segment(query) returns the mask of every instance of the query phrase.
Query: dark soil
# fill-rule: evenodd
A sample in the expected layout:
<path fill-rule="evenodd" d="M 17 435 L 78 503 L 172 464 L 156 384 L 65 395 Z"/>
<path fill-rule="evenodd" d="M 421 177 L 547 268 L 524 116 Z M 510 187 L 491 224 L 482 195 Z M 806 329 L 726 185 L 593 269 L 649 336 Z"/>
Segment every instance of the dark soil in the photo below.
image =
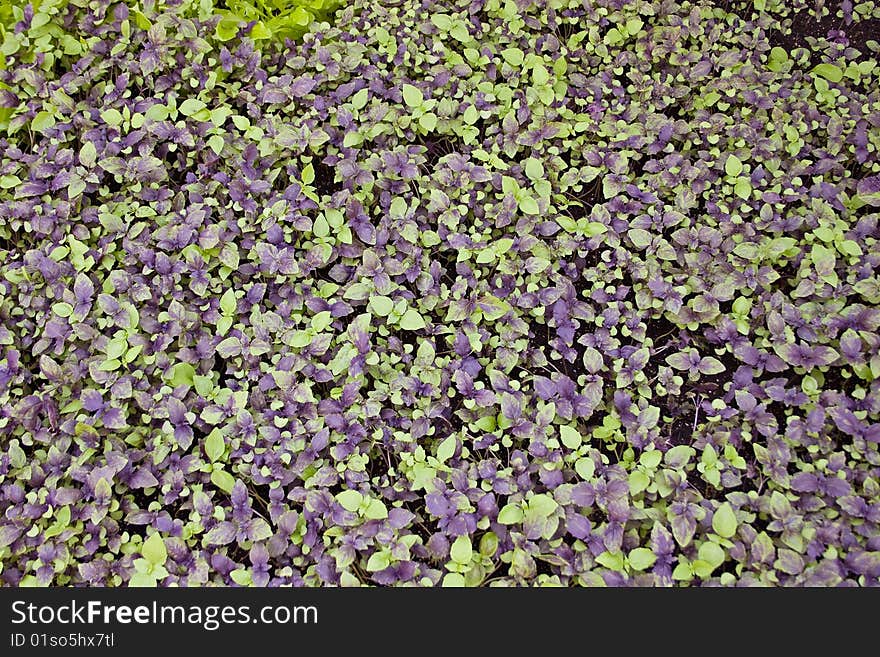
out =
<path fill-rule="evenodd" d="M 447 155 L 454 153 L 460 153 L 466 151 L 463 143 L 460 138 L 452 138 L 444 136 L 434 137 L 426 137 L 415 139 L 414 144 L 424 146 L 426 150 L 424 154 L 426 161 L 425 166 L 428 171 L 432 171 L 436 169 L 441 159 Z"/>
<path fill-rule="evenodd" d="M 880 19 L 870 19 L 846 24 L 843 18 L 836 17 L 836 8 L 827 16 L 818 17 L 806 10 L 802 10 L 793 15 L 791 22 L 791 34 L 784 35 L 779 29 L 772 29 L 769 35 L 770 46 L 778 46 L 790 51 L 797 47 L 809 48 L 808 37 L 819 39 L 829 37 L 829 32 L 840 31 L 845 34 L 850 46 L 866 54 L 870 52 L 867 46 L 869 40 L 880 41 Z"/>
<path fill-rule="evenodd" d="M 336 180 L 336 173 L 334 168 L 323 161 L 324 160 L 317 159 L 312 162 L 315 175 L 314 185 L 318 193 L 322 196 L 331 196 L 342 189 L 342 183 Z"/>

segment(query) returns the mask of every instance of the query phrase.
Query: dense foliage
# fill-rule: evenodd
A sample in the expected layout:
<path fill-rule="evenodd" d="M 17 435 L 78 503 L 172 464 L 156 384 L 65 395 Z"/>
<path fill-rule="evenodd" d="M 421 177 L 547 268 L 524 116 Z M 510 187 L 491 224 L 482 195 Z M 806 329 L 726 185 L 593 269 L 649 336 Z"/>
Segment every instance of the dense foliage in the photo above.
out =
<path fill-rule="evenodd" d="M 298 6 L 323 10 L 323 3 L 263 4 L 36 0 L 25 8 L 4 3 L 0 115 L 0 574 L 5 585 L 298 585 L 877 585 L 880 574 L 880 162 L 880 87 L 875 4 L 844 2 L 822 17 L 804 3 L 764 0 L 719 4 L 686 0 L 355 1 L 301 32 L 284 32 Z"/>

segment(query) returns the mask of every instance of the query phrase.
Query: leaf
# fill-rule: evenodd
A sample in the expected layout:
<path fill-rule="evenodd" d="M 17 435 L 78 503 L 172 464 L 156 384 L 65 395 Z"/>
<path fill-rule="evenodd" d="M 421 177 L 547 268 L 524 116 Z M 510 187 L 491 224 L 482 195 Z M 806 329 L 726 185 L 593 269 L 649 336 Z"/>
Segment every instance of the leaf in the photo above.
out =
<path fill-rule="evenodd" d="M 622 554 L 618 552 L 613 552 L 605 551 L 596 557 L 595 561 L 601 565 L 605 566 L 605 567 L 618 572 L 622 572 L 624 569 L 624 558 Z"/>
<path fill-rule="evenodd" d="M 399 322 L 400 327 L 405 330 L 417 330 L 427 327 L 423 317 L 414 309 L 408 309 L 401 318 Z"/>
<path fill-rule="evenodd" d="M 169 383 L 174 387 L 182 385 L 192 386 L 196 370 L 190 363 L 176 363 L 171 370 L 171 375 L 169 378 Z"/>
<path fill-rule="evenodd" d="M 578 430 L 570 426 L 565 425 L 560 427 L 560 439 L 564 446 L 573 450 L 578 448 L 582 442 L 582 436 Z"/>
<path fill-rule="evenodd" d="M 738 256 L 747 260 L 753 260 L 757 258 L 759 252 L 758 248 L 754 243 L 744 242 L 739 244 L 733 249 L 733 253 Z"/>
<path fill-rule="evenodd" d="M 595 473 L 595 463 L 591 457 L 582 457 L 575 462 L 575 470 L 582 479 L 586 481 L 590 481 Z"/>
<path fill-rule="evenodd" d="M 444 577 L 441 586 L 445 588 L 461 588 L 466 586 L 466 582 L 464 576 L 459 573 L 447 573 Z"/>
<path fill-rule="evenodd" d="M 751 183 L 747 177 L 739 177 L 734 185 L 734 191 L 742 200 L 747 200 L 751 197 L 752 191 Z"/>
<path fill-rule="evenodd" d="M 81 148 L 79 152 L 79 160 L 81 165 L 87 168 L 93 167 L 97 159 L 97 150 L 94 144 L 90 141 L 87 141 Z"/>
<path fill-rule="evenodd" d="M 630 494 L 634 496 L 637 495 L 643 491 L 650 485 L 651 479 L 646 473 L 641 470 L 636 470 L 631 472 L 628 479 Z"/>
<path fill-rule="evenodd" d="M 420 89 L 410 84 L 404 84 L 402 90 L 403 99 L 407 106 L 412 108 L 421 106 L 424 101 L 424 97 Z"/>
<path fill-rule="evenodd" d="M 665 358 L 666 362 L 672 367 L 679 370 L 689 370 L 691 367 L 691 360 L 686 354 L 678 352 L 670 355 Z"/>
<path fill-rule="evenodd" d="M 668 450 L 664 456 L 664 460 L 667 465 L 673 468 L 683 468 L 696 454 L 696 450 L 690 446 L 684 445 L 678 445 Z"/>
<path fill-rule="evenodd" d="M 135 24 L 141 29 L 146 31 L 152 26 L 152 22 L 141 12 L 136 10 L 132 10 L 135 20 Z"/>
<path fill-rule="evenodd" d="M 233 314 L 236 311 L 237 303 L 235 292 L 233 288 L 230 288 L 225 291 L 220 300 L 220 308 L 223 314 L 228 316 Z"/>
<path fill-rule="evenodd" d="M 709 563 L 701 559 L 696 559 L 691 564 L 691 568 L 694 574 L 703 579 L 710 577 L 715 568 Z"/>
<path fill-rule="evenodd" d="M 311 320 L 311 327 L 316 333 L 320 333 L 329 327 L 332 323 L 333 320 L 331 311 L 321 311 L 314 315 Z"/>
<path fill-rule="evenodd" d="M 843 71 L 838 66 L 827 63 L 821 63 L 813 68 L 813 73 L 831 82 L 836 83 L 841 82 L 843 75 Z"/>
<path fill-rule="evenodd" d="M 875 175 L 860 180 L 857 185 L 857 197 L 859 201 L 865 204 L 873 206 L 880 206 L 880 175 Z"/>
<path fill-rule="evenodd" d="M 129 487 L 133 489 L 139 489 L 156 487 L 159 483 L 155 476 L 146 468 L 138 468 L 129 482 Z"/>
<path fill-rule="evenodd" d="M 690 542 L 696 529 L 696 522 L 692 518 L 682 515 L 674 515 L 671 519 L 670 523 L 673 536 L 680 546 L 686 547 Z"/>
<path fill-rule="evenodd" d="M 370 297 L 369 304 L 370 309 L 376 316 L 387 317 L 393 310 L 394 306 L 394 302 L 390 297 L 378 295 Z"/>
<path fill-rule="evenodd" d="M 498 536 L 493 532 L 489 531 L 489 532 L 484 533 L 479 543 L 479 553 L 485 557 L 493 557 L 498 550 L 499 542 Z"/>
<path fill-rule="evenodd" d="M 105 478 L 101 476 L 95 486 L 95 497 L 100 499 L 101 498 L 109 498 L 112 494 L 112 487 L 109 481 Z"/>
<path fill-rule="evenodd" d="M 624 39 L 622 33 L 616 28 L 612 28 L 604 35 L 603 42 L 608 45 L 617 45 L 623 42 Z"/>
<path fill-rule="evenodd" d="M 457 20 L 453 25 L 449 33 L 452 37 L 461 42 L 467 42 L 471 39 L 469 30 L 463 22 Z"/>
<path fill-rule="evenodd" d="M 437 450 L 437 459 L 442 463 L 446 461 L 453 456 L 454 453 L 457 446 L 457 442 L 454 435 L 450 435 L 442 441 Z"/>
<path fill-rule="evenodd" d="M 202 110 L 206 108 L 206 103 L 200 100 L 192 98 L 188 98 L 182 102 L 178 108 L 180 113 L 187 117 L 191 117 Z"/>
<path fill-rule="evenodd" d="M 498 517 L 498 521 L 500 524 L 509 525 L 517 524 L 523 521 L 524 517 L 523 511 L 520 505 L 516 504 L 508 504 L 500 510 Z"/>
<path fill-rule="evenodd" d="M 68 188 L 68 199 L 73 200 L 79 197 L 85 190 L 87 186 L 85 182 L 78 175 L 74 174 L 71 178 Z"/>
<path fill-rule="evenodd" d="M 21 183 L 21 179 L 17 176 L 13 175 L 6 175 L 4 176 L 0 176 L 0 189 L 11 189 L 15 187 Z"/>
<path fill-rule="evenodd" d="M 63 318 L 70 317 L 73 312 L 73 307 L 71 304 L 64 302 L 58 302 L 52 305 L 52 309 L 55 314 Z"/>
<path fill-rule="evenodd" d="M 236 37 L 238 32 L 238 26 L 240 19 L 235 16 L 227 16 L 220 20 L 215 30 L 215 34 L 218 40 L 223 41 L 228 41 Z"/>
<path fill-rule="evenodd" d="M 10 545 L 19 538 L 24 531 L 24 528 L 13 526 L 15 525 L 6 525 L 0 526 L 0 548 L 4 548 Z"/>
<path fill-rule="evenodd" d="M 609 228 L 600 222 L 590 221 L 582 226 L 578 222 L 578 229 L 587 237 L 594 237 L 606 233 Z"/>
<path fill-rule="evenodd" d="M 169 108 L 163 104 L 159 103 L 150 106 L 144 114 L 145 118 L 157 122 L 166 120 L 169 115 Z"/>
<path fill-rule="evenodd" d="M 526 194 L 523 194 L 518 201 L 519 208 L 524 214 L 531 215 L 537 215 L 539 212 L 539 207 L 536 201 L 530 196 Z"/>
<path fill-rule="evenodd" d="M 549 494 L 537 494 L 528 501 L 528 508 L 529 512 L 544 518 L 549 517 L 558 507 L 557 503 Z"/>
<path fill-rule="evenodd" d="M 237 355 L 241 353 L 241 343 L 239 339 L 235 337 L 229 337 L 220 342 L 217 346 L 216 351 L 223 358 L 228 358 Z"/>
<path fill-rule="evenodd" d="M 640 464 L 648 468 L 653 469 L 659 465 L 663 456 L 660 451 L 655 449 L 656 450 L 647 451 L 642 453 L 639 460 Z"/>
<path fill-rule="evenodd" d="M 522 50 L 518 48 L 513 47 L 503 50 L 501 53 L 502 58 L 509 64 L 514 67 L 518 67 L 522 65 L 524 60 L 524 54 Z"/>
<path fill-rule="evenodd" d="M 210 432 L 205 441 L 205 452 L 211 462 L 214 462 L 221 458 L 225 453 L 226 444 L 220 429 L 216 428 Z"/>
<path fill-rule="evenodd" d="M 628 556 L 628 561 L 631 567 L 638 571 L 642 571 L 652 566 L 656 562 L 657 556 L 649 549 L 641 547 L 632 550 Z"/>
<path fill-rule="evenodd" d="M 352 147 L 359 145 L 363 142 L 363 137 L 360 133 L 354 132 L 348 132 L 345 136 L 343 142 L 343 146 L 347 148 Z"/>
<path fill-rule="evenodd" d="M 323 215 L 319 215 L 315 220 L 313 224 L 313 233 L 315 237 L 322 238 L 327 237 L 330 233 L 330 226 L 326 219 Z"/>
<path fill-rule="evenodd" d="M 388 568 L 391 562 L 391 557 L 389 552 L 385 550 L 381 550 L 373 553 L 370 557 L 366 565 L 366 570 L 370 572 L 376 572 Z"/>
<path fill-rule="evenodd" d="M 843 240 L 837 244 L 837 247 L 843 254 L 855 257 L 861 256 L 863 252 L 859 244 L 852 240 Z"/>
<path fill-rule="evenodd" d="M 384 503 L 378 499 L 370 499 L 364 512 L 364 517 L 371 520 L 382 520 L 388 518 L 388 510 Z"/>
<path fill-rule="evenodd" d="M 629 230 L 627 234 L 630 240 L 636 249 L 643 250 L 650 246 L 653 240 L 651 233 L 646 230 L 638 228 L 634 228 Z"/>
<path fill-rule="evenodd" d="M 236 532 L 236 527 L 230 521 L 223 521 L 216 525 L 208 531 L 204 538 L 205 544 L 211 546 L 220 546 L 228 544 L 235 540 Z"/>
<path fill-rule="evenodd" d="M 108 125 L 114 127 L 118 127 L 123 121 L 123 116 L 119 111 L 113 108 L 101 111 L 100 115 L 101 119 Z"/>
<path fill-rule="evenodd" d="M 743 165 L 739 158 L 736 155 L 730 154 L 725 163 L 725 171 L 728 176 L 733 178 L 739 176 L 743 169 Z"/>
<path fill-rule="evenodd" d="M 273 33 L 262 21 L 258 21 L 252 28 L 249 35 L 253 40 L 262 40 L 271 38 Z"/>
<path fill-rule="evenodd" d="M 426 132 L 430 132 L 434 130 L 437 126 L 438 118 L 434 113 L 428 112 L 419 117 L 419 124 Z"/>
<path fill-rule="evenodd" d="M 289 16 L 290 22 L 301 27 L 308 26 L 312 19 L 312 15 L 303 7 L 299 5 Z"/>
<path fill-rule="evenodd" d="M 813 244 L 811 251 L 810 256 L 817 273 L 823 278 L 834 273 L 836 262 L 835 252 L 831 249 L 820 244 Z"/>
<path fill-rule="evenodd" d="M 738 524 L 733 510 L 730 504 L 725 501 L 715 512 L 712 519 L 712 527 L 716 534 L 724 538 L 731 538 L 736 532 Z"/>
<path fill-rule="evenodd" d="M 774 564 L 775 568 L 790 575 L 798 575 L 804 570 L 804 560 L 798 553 L 792 550 L 782 548 L 778 550 L 778 558 Z"/>
<path fill-rule="evenodd" d="M 313 332 L 302 330 L 301 331 L 297 331 L 287 343 L 291 346 L 299 348 L 305 347 L 311 343 L 313 338 Z"/>
<path fill-rule="evenodd" d="M 366 88 L 364 88 L 352 95 L 349 102 L 355 110 L 359 110 L 363 108 L 368 101 L 369 97 L 369 90 Z"/>
<path fill-rule="evenodd" d="M 134 572 L 128 580 L 128 586 L 132 588 L 155 588 L 158 583 L 154 575 L 147 573 Z"/>
<path fill-rule="evenodd" d="M 363 501 L 363 495 L 359 492 L 355 490 L 345 490 L 336 495 L 336 499 L 343 507 L 345 509 L 350 512 L 356 512 L 360 507 Z"/>
<path fill-rule="evenodd" d="M 108 359 L 100 364 L 98 369 L 102 371 L 113 372 L 121 366 L 121 362 L 117 359 Z"/>
<path fill-rule="evenodd" d="M 228 332 L 232 325 L 233 321 L 232 317 L 223 315 L 217 320 L 216 325 L 216 331 L 217 335 L 222 336 Z"/>
<path fill-rule="evenodd" d="M 459 564 L 469 564 L 473 555 L 473 551 L 471 541 L 467 535 L 461 535 L 455 539 L 450 548 L 450 556 L 453 561 Z"/>
<path fill-rule="evenodd" d="M 207 143 L 209 147 L 215 154 L 219 156 L 222 152 L 225 146 L 225 141 L 221 135 L 213 135 L 208 139 Z"/>
<path fill-rule="evenodd" d="M 788 53 L 781 47 L 776 46 L 771 49 L 770 54 L 770 59 L 774 61 L 783 62 L 788 61 Z"/>
<path fill-rule="evenodd" d="M 698 368 L 701 373 L 707 375 L 715 375 L 724 372 L 726 368 L 719 360 L 713 357 L 703 357 L 700 362 Z"/>
<path fill-rule="evenodd" d="M 717 453 L 715 449 L 711 444 L 707 444 L 704 449 L 701 459 L 702 463 L 709 466 L 713 466 L 717 463 L 718 459 Z"/>
<path fill-rule="evenodd" d="M 690 581 L 693 577 L 693 572 L 690 565 L 687 561 L 683 561 L 678 563 L 672 573 L 673 580 L 680 581 Z M 679 558 L 684 559 L 684 556 Z"/>
<path fill-rule="evenodd" d="M 240 586 L 246 587 L 252 585 L 252 576 L 249 570 L 243 568 L 239 568 L 229 573 L 231 579 Z"/>
<path fill-rule="evenodd" d="M 540 87 L 547 85 L 550 80 L 550 76 L 548 70 L 543 65 L 539 64 L 532 69 L 532 79 L 535 86 Z"/>
<path fill-rule="evenodd" d="M 212 483 L 226 493 L 231 493 L 235 483 L 233 476 L 224 470 L 220 469 L 221 470 L 215 470 L 211 473 L 211 477 L 210 479 Z"/>
<path fill-rule="evenodd" d="M 142 545 L 141 553 L 143 557 L 153 565 L 163 565 L 167 558 L 167 551 L 163 540 L 159 533 L 153 533 Z"/>
<path fill-rule="evenodd" d="M 406 215 L 408 208 L 407 201 L 402 197 L 395 197 L 392 201 L 389 208 L 389 213 L 392 217 L 401 218 Z"/>
<path fill-rule="evenodd" d="M 495 431 L 497 427 L 497 423 L 495 415 L 487 415 L 482 417 L 472 424 L 482 431 L 487 433 Z"/>
<path fill-rule="evenodd" d="M 57 123 L 55 117 L 52 113 L 45 111 L 41 111 L 34 116 L 31 123 L 31 129 L 35 132 L 42 133 L 51 128 Z"/>
<path fill-rule="evenodd" d="M 698 551 L 698 555 L 699 559 L 704 561 L 711 565 L 713 569 L 721 565 L 725 559 L 725 553 L 723 549 L 715 543 L 708 541 L 702 544 Z"/>
<path fill-rule="evenodd" d="M 524 170 L 528 178 L 534 181 L 543 179 L 544 175 L 544 168 L 540 160 L 530 156 L 526 161 Z"/>
<path fill-rule="evenodd" d="M 502 176 L 502 191 L 506 194 L 516 194 L 520 189 L 516 179 L 510 176 Z"/>
<path fill-rule="evenodd" d="M 290 89 L 290 93 L 295 97 L 302 98 L 312 91 L 317 84 L 317 81 L 314 76 L 308 75 L 304 75 L 295 79 L 292 83 Z"/>
<path fill-rule="evenodd" d="M 310 163 L 303 167 L 301 175 L 302 182 L 306 185 L 310 185 L 315 181 L 315 175 L 314 166 Z"/>
<path fill-rule="evenodd" d="M 626 32 L 630 35 L 636 35 L 640 31 L 644 24 L 642 20 L 638 18 L 631 18 L 626 21 L 625 28 Z"/>
<path fill-rule="evenodd" d="M 770 509 L 771 513 L 775 518 L 782 519 L 790 515 L 792 511 L 789 501 L 784 494 L 778 491 L 774 491 L 771 496 L 770 501 Z"/>

